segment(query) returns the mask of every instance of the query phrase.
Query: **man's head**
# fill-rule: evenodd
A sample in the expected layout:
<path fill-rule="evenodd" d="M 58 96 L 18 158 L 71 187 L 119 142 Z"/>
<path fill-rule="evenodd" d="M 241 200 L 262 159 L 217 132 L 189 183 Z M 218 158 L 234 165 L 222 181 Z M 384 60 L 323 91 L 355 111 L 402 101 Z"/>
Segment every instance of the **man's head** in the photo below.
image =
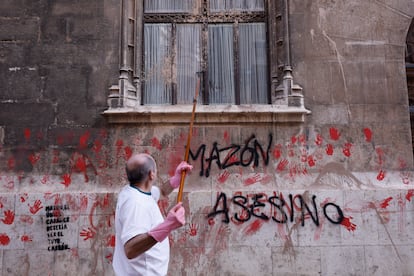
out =
<path fill-rule="evenodd" d="M 126 165 L 126 172 L 128 180 L 131 184 L 143 183 L 149 181 L 153 181 L 157 174 L 156 163 L 154 159 L 148 154 L 141 153 L 133 155 L 127 162 Z"/>

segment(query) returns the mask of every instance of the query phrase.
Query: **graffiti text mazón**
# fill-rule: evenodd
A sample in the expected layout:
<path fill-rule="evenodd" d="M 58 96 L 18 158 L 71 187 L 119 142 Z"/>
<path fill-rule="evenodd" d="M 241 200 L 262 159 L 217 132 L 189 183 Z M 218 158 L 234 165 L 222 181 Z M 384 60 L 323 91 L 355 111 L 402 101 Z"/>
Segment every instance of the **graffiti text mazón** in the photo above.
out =
<path fill-rule="evenodd" d="M 251 165 L 258 166 L 260 157 L 262 158 L 265 166 L 269 165 L 270 151 L 273 138 L 272 134 L 269 134 L 267 146 L 264 148 L 259 142 L 253 134 L 246 141 L 244 145 L 233 144 L 220 148 L 217 142 L 215 142 L 207 158 L 206 153 L 207 146 L 203 143 L 194 154 L 190 149 L 190 155 L 193 160 L 200 158 L 200 166 L 201 164 L 200 176 L 204 176 L 209 177 L 212 164 L 214 161 L 219 169 L 225 169 L 234 166 L 241 166 L 246 167 Z"/>

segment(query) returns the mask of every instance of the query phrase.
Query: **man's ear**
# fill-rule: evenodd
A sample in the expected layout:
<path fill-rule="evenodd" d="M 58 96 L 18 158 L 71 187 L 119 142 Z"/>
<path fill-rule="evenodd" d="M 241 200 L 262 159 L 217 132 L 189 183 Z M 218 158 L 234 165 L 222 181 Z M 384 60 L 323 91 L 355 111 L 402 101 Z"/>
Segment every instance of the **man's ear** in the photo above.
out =
<path fill-rule="evenodd" d="M 149 178 L 151 181 L 155 179 L 155 175 L 154 171 L 151 170 L 149 173 Z"/>

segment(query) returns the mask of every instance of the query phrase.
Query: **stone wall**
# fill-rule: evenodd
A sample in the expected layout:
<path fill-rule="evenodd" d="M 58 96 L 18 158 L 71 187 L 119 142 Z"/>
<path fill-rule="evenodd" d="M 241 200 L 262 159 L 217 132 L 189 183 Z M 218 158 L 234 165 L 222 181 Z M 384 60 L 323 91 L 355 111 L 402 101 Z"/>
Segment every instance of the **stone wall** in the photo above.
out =
<path fill-rule="evenodd" d="M 306 108 L 312 112 L 303 123 L 247 124 L 195 124 L 190 159 L 195 169 L 186 179 L 184 202 L 187 213 L 187 225 L 171 235 L 172 256 L 169 275 L 413 275 L 414 239 L 414 174 L 404 54 L 407 34 L 414 12 L 413 1 L 324 1 L 302 1 L 291 1 L 292 66 L 295 80 L 303 89 Z M 133 152 L 149 152 L 157 159 L 160 179 L 167 179 L 184 155 L 188 125 L 146 124 L 108 124 L 102 113 L 107 107 L 108 88 L 119 80 L 119 58 L 120 2 L 110 0 L 72 1 L 6 1 L 2 3 L 0 22 L 0 268 L 2 275 L 74 275 L 113 275 L 111 264 L 114 244 L 114 210 L 117 192 L 125 183 L 124 162 Z M 160 201 L 160 208 L 164 213 L 175 201 L 176 193 Z"/>

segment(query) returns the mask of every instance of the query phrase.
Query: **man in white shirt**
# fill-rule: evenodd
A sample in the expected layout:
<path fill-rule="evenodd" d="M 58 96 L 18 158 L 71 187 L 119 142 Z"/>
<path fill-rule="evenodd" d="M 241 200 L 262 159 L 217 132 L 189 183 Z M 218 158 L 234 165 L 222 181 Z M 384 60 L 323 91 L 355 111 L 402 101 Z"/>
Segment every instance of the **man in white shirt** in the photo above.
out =
<path fill-rule="evenodd" d="M 157 203 L 161 195 L 166 196 L 179 186 L 182 171 L 191 171 L 192 166 L 184 161 L 177 166 L 174 176 L 159 188 L 153 185 L 157 175 L 156 162 L 149 154 L 134 154 L 127 162 L 126 167 L 126 171 L 129 184 L 122 188 L 119 194 L 115 214 L 115 230 L 116 234 L 115 249 L 113 260 L 113 267 L 116 275 L 120 276 L 133 275 L 166 275 L 168 270 L 169 256 L 169 243 L 168 236 L 170 232 L 184 225 L 185 221 L 185 211 L 180 202 L 173 207 L 164 220 Z"/>

